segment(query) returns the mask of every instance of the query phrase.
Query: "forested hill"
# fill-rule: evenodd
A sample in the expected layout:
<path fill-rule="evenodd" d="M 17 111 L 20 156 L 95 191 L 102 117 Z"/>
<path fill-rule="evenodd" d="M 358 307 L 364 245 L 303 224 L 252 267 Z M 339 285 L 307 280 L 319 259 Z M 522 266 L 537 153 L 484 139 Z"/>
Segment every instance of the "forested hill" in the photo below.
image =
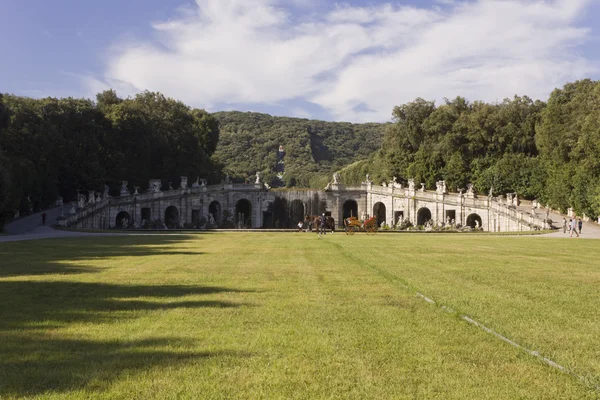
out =
<path fill-rule="evenodd" d="M 366 158 L 381 147 L 386 124 L 371 123 L 357 124 L 338 122 L 331 122 L 285 117 L 276 117 L 260 113 L 231 111 L 212 114 L 220 122 L 220 132 L 219 143 L 213 157 L 216 162 L 222 165 L 225 173 L 238 180 L 247 180 L 260 171 L 263 175 L 265 182 L 272 182 L 275 178 L 275 167 L 277 163 L 277 152 L 280 145 L 285 147 L 284 169 L 284 184 L 305 187 L 314 186 L 319 177 L 337 170 L 354 161 Z"/>

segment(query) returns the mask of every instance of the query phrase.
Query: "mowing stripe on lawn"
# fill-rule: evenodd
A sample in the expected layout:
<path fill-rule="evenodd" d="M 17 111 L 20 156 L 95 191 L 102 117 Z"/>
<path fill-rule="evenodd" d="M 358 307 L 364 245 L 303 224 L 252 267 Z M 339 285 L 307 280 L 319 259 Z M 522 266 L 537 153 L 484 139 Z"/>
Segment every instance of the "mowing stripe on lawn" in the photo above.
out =
<path fill-rule="evenodd" d="M 428 303 L 439 307 L 450 314 L 456 315 L 461 319 L 466 322 L 481 329 L 486 332 L 495 336 L 506 343 L 530 355 L 535 357 L 547 365 L 560 371 L 576 378 L 581 382 L 594 388 L 595 390 L 600 391 L 600 386 L 595 383 L 589 381 L 584 377 L 548 358 L 543 356 L 539 352 L 523 346 L 466 315 L 461 314 L 449 307 L 438 303 L 434 300 L 415 289 L 410 287 L 408 283 L 399 277 L 382 270 L 363 260 L 354 257 L 339 244 L 330 242 L 333 246 L 337 247 L 341 254 L 345 257 L 355 262 L 359 265 L 371 269 L 389 281 L 397 284 L 407 290 L 416 292 L 417 296 Z"/>

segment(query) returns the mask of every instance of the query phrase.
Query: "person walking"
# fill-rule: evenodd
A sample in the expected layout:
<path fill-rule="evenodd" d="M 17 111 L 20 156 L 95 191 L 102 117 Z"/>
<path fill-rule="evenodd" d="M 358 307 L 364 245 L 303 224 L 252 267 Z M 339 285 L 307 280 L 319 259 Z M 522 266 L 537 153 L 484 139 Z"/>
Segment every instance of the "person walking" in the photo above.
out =
<path fill-rule="evenodd" d="M 578 221 L 579 234 L 581 234 L 583 223 L 581 217 L 580 217 Z"/>
<path fill-rule="evenodd" d="M 323 213 L 321 218 L 320 225 L 320 234 L 325 235 L 326 233 L 326 218 L 325 213 Z"/>
<path fill-rule="evenodd" d="M 576 218 L 572 218 L 571 220 L 570 233 L 570 237 L 574 236 L 573 235 L 574 232 L 578 238 L 579 236 L 579 234 L 577 232 L 577 222 Z"/>
<path fill-rule="evenodd" d="M 566 234 L 567 228 L 567 221 L 565 217 L 563 217 L 563 233 Z"/>
<path fill-rule="evenodd" d="M 42 218 L 42 223 L 45 227 L 46 217 L 47 216 L 45 212 L 43 212 L 41 216 Z"/>

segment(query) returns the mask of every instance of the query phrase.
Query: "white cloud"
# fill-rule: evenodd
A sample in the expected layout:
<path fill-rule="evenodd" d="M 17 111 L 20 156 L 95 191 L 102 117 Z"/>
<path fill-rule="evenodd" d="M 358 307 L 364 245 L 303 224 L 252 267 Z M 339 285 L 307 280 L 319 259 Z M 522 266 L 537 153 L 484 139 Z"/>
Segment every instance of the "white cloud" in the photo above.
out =
<path fill-rule="evenodd" d="M 336 119 L 355 121 L 388 120 L 393 106 L 421 97 L 438 100 L 461 95 L 473 100 L 495 101 L 518 94 L 544 99 L 552 89 L 565 83 L 598 72 L 598 66 L 580 55 L 579 47 L 589 37 L 589 30 L 576 26 L 578 17 L 585 11 L 591 0 L 506 0 L 444 1 L 430 9 L 385 4 L 370 7 L 336 6 L 322 14 L 306 16 L 291 15 L 287 4 L 309 8 L 313 0 L 280 1 L 276 0 L 196 0 L 196 8 L 184 10 L 179 19 L 153 24 L 158 40 L 154 42 L 143 40 L 117 46 L 110 52 L 104 76 L 87 78 L 90 89 L 111 86 L 124 95 L 147 89 L 160 91 L 194 106 L 212 109 L 224 104 L 274 104 L 299 98 L 322 106 Z M 291 107 L 290 113 L 299 113 Z"/>

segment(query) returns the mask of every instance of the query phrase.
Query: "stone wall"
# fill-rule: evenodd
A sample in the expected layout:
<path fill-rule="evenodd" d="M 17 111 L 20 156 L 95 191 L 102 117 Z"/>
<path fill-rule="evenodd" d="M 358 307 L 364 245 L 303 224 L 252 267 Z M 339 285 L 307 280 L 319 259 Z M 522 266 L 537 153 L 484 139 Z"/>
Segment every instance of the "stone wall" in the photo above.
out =
<path fill-rule="evenodd" d="M 173 227 L 180 227 L 193 222 L 194 218 L 213 216 L 218 224 L 228 217 L 240 227 L 259 228 L 275 223 L 264 219 L 273 217 L 271 212 L 276 201 L 281 202 L 293 212 L 295 218 L 325 211 L 334 217 L 338 226 L 343 226 L 343 216 L 356 216 L 362 219 L 367 216 L 378 216 L 378 223 L 393 226 L 401 220 L 408 220 L 415 225 L 422 225 L 429 220 L 434 224 L 441 224 L 453 220 L 455 224 L 475 226 L 474 220 L 484 231 L 514 231 L 550 228 L 541 217 L 518 211 L 511 203 L 487 197 L 479 198 L 471 191 L 464 193 L 445 193 L 445 186 L 435 191 L 415 189 L 413 184 L 406 189 L 397 184 L 375 185 L 368 181 L 359 187 L 347 187 L 339 183 L 332 184 L 325 190 L 270 190 L 261 183 L 249 184 L 238 184 L 224 183 L 217 185 L 187 187 L 162 191 L 155 188 L 146 193 L 130 193 L 124 188 L 120 197 L 105 197 L 91 203 L 86 203 L 74 212 L 70 213 L 61 221 L 62 225 L 83 228 L 105 229 L 117 227 L 126 218 L 129 226 L 138 226 L 143 220 L 162 221 Z"/>

